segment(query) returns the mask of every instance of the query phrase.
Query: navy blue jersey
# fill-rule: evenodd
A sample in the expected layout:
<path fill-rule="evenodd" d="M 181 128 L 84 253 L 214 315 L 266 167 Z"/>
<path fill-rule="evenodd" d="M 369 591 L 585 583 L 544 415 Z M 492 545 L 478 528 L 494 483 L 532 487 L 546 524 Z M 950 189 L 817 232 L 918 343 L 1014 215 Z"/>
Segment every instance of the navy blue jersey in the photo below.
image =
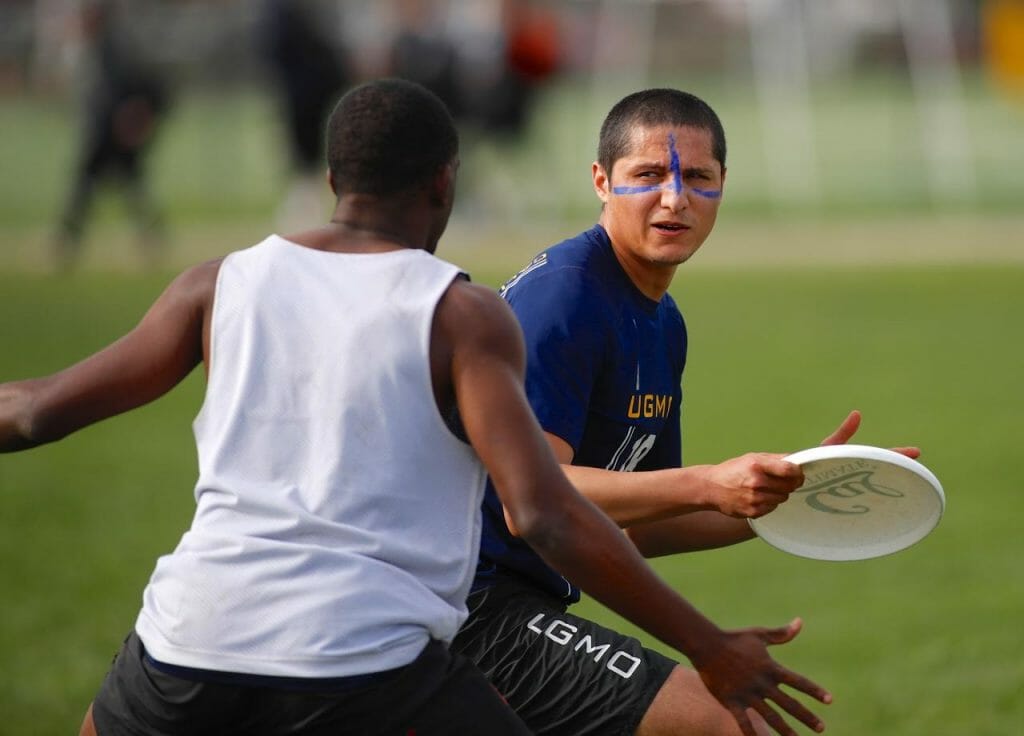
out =
<path fill-rule="evenodd" d="M 527 353 L 526 394 L 543 429 L 565 440 L 574 450 L 573 464 L 622 471 L 662 469 L 681 465 L 680 410 L 682 377 L 688 340 L 682 316 L 669 294 L 656 303 L 642 294 L 622 270 L 603 227 L 598 226 L 546 250 L 501 287 L 501 293 L 516 314 L 524 333 Z M 486 588 L 492 581 L 510 573 L 526 578 L 572 603 L 580 598 L 578 590 L 541 560 L 527 544 L 509 534 L 495 490 L 489 483 L 483 505 L 481 550 L 474 589 Z"/>

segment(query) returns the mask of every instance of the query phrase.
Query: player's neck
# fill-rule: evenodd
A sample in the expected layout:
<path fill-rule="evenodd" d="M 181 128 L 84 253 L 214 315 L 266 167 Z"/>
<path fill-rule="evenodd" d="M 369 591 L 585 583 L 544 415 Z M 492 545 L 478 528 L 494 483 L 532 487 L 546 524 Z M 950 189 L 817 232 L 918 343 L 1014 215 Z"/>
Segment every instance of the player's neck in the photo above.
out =
<path fill-rule="evenodd" d="M 358 222 L 332 219 L 323 229 L 328 240 L 339 249 L 348 250 L 384 251 L 401 248 L 414 249 L 424 247 L 416 244 L 416 239 L 400 229 Z"/>
<path fill-rule="evenodd" d="M 673 264 L 654 263 L 637 257 L 631 252 L 616 248 L 613 242 L 613 251 L 620 265 L 630 280 L 643 295 L 658 303 L 668 291 L 676 271 L 677 265 Z"/>
<path fill-rule="evenodd" d="M 386 200 L 366 195 L 348 195 L 340 199 L 329 222 L 322 230 L 330 249 L 370 251 L 380 251 L 401 248 L 433 250 L 432 234 L 435 227 L 431 212 L 426 208 L 414 202 Z"/>

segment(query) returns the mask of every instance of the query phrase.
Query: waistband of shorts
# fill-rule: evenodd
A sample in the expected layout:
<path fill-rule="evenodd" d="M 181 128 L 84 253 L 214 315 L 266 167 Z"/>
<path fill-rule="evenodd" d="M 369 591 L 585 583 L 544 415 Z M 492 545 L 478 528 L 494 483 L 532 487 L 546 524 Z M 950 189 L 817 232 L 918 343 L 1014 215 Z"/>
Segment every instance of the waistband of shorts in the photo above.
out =
<path fill-rule="evenodd" d="M 143 660 L 145 664 L 162 673 L 186 680 L 206 683 L 297 691 L 322 691 L 345 692 L 383 684 L 393 679 L 410 667 L 413 663 L 385 671 L 332 678 L 307 678 L 276 676 L 202 669 L 176 665 L 160 661 L 151 657 L 139 639 Z M 427 645 L 425 652 L 433 646 L 443 646 L 439 641 L 431 640 Z"/>
<path fill-rule="evenodd" d="M 530 597 L 542 600 L 545 605 L 558 608 L 563 611 L 567 610 L 569 604 L 563 599 L 555 595 L 527 579 L 514 573 L 505 571 L 492 578 L 487 585 L 471 592 L 467 598 L 467 602 L 471 608 L 482 604 L 490 606 L 501 605 L 505 601 L 514 598 L 519 599 Z"/>

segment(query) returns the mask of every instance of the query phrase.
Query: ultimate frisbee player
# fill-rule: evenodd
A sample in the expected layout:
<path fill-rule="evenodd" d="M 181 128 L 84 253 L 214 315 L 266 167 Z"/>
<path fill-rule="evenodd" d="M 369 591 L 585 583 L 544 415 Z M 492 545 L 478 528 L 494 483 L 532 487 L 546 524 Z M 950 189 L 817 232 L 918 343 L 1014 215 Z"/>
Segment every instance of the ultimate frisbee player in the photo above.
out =
<path fill-rule="evenodd" d="M 652 89 L 629 95 L 612 108 L 601 127 L 597 159 L 592 168 L 593 185 L 602 207 L 598 225 L 543 252 L 501 288 L 524 330 L 527 355 L 526 392 L 548 440 L 574 485 L 617 523 L 644 556 L 655 556 L 733 544 L 754 536 L 746 519 L 770 513 L 804 482 L 800 468 L 771 453 L 752 453 L 715 465 L 681 467 L 680 414 L 688 332 L 668 289 L 679 266 L 693 256 L 713 229 L 724 189 L 726 144 L 720 119 L 702 99 L 676 89 Z M 480 560 L 469 603 L 470 614 L 453 647 L 474 660 L 535 732 L 549 736 L 703 735 L 766 732 L 765 723 L 783 735 L 795 733 L 778 712 L 762 704 L 747 712 L 714 695 L 717 686 L 692 659 L 696 671 L 642 646 L 640 642 L 570 613 L 566 608 L 579 599 L 578 581 L 547 564 L 507 523 L 500 498 L 491 487 L 486 494 Z M 814 729 L 823 725 L 784 693 L 774 702 Z M 861 416 L 854 411 L 824 443 L 845 443 L 857 429 Z M 794 621 L 783 638 L 793 638 L 800 626 Z"/>

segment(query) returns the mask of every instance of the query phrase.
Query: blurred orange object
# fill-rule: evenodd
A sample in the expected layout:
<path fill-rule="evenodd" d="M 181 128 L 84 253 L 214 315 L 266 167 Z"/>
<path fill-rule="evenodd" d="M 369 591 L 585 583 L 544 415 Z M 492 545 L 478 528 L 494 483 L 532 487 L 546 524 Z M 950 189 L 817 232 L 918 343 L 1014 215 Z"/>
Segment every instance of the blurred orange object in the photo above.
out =
<path fill-rule="evenodd" d="M 1024 0 L 989 0 L 983 5 L 982 16 L 982 32 L 984 51 L 987 65 L 992 75 L 998 82 L 1014 92 L 1024 94 Z"/>
<path fill-rule="evenodd" d="M 509 67 L 529 81 L 542 81 L 556 72 L 561 64 L 560 36 L 557 18 L 552 13 L 538 9 L 531 9 L 518 13 L 509 31 L 509 36 L 507 44 L 507 58 Z"/>

